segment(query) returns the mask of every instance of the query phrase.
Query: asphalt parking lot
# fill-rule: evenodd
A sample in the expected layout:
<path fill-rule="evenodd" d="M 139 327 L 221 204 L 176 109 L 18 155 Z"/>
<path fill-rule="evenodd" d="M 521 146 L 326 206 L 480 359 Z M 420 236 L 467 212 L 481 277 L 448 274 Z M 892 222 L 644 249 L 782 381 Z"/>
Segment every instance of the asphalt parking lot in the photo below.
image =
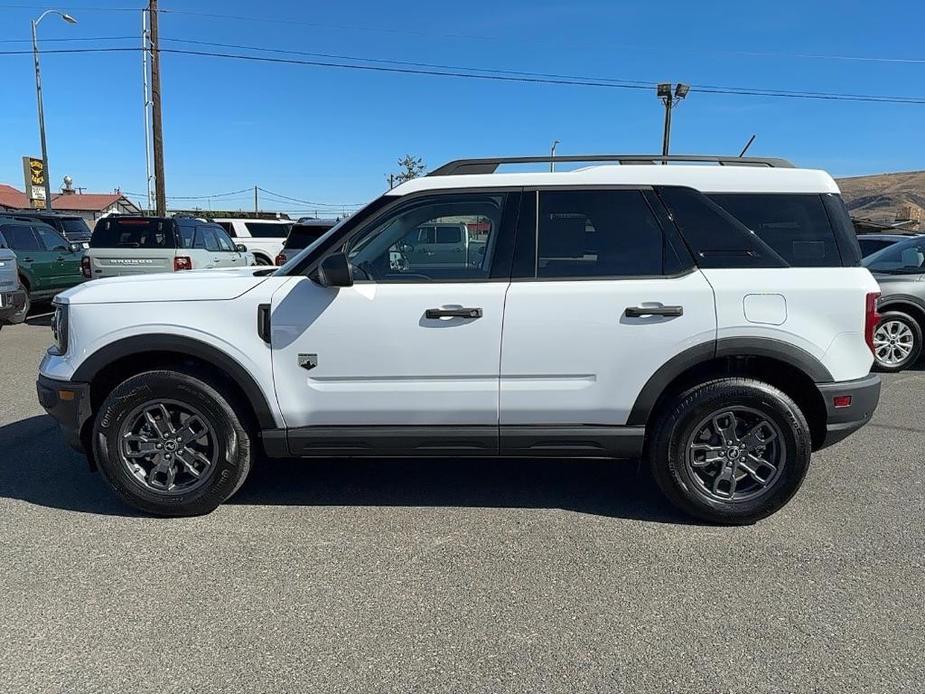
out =
<path fill-rule="evenodd" d="M 923 692 L 925 685 L 925 369 L 887 377 L 876 420 L 861 433 L 817 455 L 803 490 L 782 512 L 749 528 L 719 528 L 693 523 L 671 510 L 636 464 L 558 461 L 273 462 L 261 465 L 234 499 L 207 517 L 172 521 L 143 517 L 120 504 L 79 456 L 68 449 L 36 401 L 33 384 L 37 365 L 50 337 L 46 318 L 39 316 L 0 334 L 0 692 L 468 692 L 494 691 L 603 692 Z"/>

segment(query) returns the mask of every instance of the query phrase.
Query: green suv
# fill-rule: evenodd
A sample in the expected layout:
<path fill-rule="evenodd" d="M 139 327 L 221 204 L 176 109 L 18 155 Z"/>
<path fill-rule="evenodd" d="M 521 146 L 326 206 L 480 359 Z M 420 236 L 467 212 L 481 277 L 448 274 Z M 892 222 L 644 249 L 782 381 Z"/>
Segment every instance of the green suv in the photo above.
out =
<path fill-rule="evenodd" d="M 26 314 L 34 301 L 50 300 L 59 292 L 83 282 L 84 278 L 81 271 L 82 244 L 68 242 L 60 233 L 50 226 L 36 220 L 22 220 L 10 218 L 0 218 L 0 244 L 15 252 L 19 273 L 20 281 L 26 291 Z"/>

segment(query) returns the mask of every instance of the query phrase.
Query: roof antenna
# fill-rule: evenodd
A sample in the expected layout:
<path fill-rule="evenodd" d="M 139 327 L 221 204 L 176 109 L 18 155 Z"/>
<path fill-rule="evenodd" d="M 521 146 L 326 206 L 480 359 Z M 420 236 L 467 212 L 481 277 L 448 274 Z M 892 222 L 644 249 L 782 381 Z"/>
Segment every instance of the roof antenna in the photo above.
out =
<path fill-rule="evenodd" d="M 753 134 L 744 147 L 738 156 L 739 158 L 743 157 L 755 139 L 757 134 Z"/>

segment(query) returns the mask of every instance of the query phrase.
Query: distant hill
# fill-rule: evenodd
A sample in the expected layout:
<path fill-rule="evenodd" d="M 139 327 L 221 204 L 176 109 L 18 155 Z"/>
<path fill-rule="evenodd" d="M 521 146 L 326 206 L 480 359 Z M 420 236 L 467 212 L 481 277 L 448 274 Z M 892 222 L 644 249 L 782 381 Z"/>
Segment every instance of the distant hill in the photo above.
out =
<path fill-rule="evenodd" d="M 893 222 L 902 209 L 911 206 L 912 218 L 925 220 L 925 171 L 916 171 L 843 178 L 836 180 L 853 217 L 863 218 L 881 222 Z M 919 222 L 921 227 L 925 222 Z"/>

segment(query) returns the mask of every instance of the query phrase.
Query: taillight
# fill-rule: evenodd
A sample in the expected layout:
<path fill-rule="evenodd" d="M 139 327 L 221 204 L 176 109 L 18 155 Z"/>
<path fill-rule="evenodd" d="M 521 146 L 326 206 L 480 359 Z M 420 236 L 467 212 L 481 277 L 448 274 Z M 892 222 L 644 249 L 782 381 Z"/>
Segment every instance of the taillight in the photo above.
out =
<path fill-rule="evenodd" d="M 284 265 L 287 261 L 287 259 L 284 253 L 280 253 L 276 258 L 274 263 L 278 266 L 280 266 Z"/>
<path fill-rule="evenodd" d="M 89 256 L 84 255 L 81 259 L 81 270 L 83 277 L 88 279 L 92 279 L 92 269 L 91 260 Z"/>
<path fill-rule="evenodd" d="M 175 256 L 174 259 L 174 263 L 173 268 L 175 272 L 185 270 L 192 270 L 192 263 L 190 257 L 180 256 Z"/>
<path fill-rule="evenodd" d="M 877 311 L 877 302 L 881 295 L 880 292 L 871 292 L 866 294 L 865 317 L 865 340 L 872 353 L 875 353 L 874 340 L 874 336 L 881 317 Z"/>

